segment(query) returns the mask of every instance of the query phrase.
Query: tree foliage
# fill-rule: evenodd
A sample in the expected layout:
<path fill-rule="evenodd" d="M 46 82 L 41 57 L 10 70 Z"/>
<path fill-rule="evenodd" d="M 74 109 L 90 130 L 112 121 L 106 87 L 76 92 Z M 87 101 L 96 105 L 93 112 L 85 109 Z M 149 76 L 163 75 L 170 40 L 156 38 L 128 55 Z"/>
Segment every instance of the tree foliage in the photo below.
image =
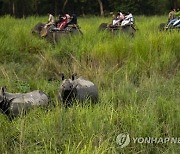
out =
<path fill-rule="evenodd" d="M 180 6 L 180 0 L 145 0 L 147 1 L 141 0 L 25 0 L 0 0 L 0 15 L 3 15 L 8 14 L 13 15 L 17 17 L 21 17 L 31 15 L 42 15 L 46 14 L 50 12 L 56 15 L 58 14 L 69 13 L 75 13 L 79 15 L 91 14 L 96 15 L 102 15 L 102 16 L 109 12 L 121 10 L 123 12 L 131 12 L 134 14 L 154 15 L 155 14 L 163 14 L 169 11 L 170 9 L 175 8 L 179 8 Z"/>

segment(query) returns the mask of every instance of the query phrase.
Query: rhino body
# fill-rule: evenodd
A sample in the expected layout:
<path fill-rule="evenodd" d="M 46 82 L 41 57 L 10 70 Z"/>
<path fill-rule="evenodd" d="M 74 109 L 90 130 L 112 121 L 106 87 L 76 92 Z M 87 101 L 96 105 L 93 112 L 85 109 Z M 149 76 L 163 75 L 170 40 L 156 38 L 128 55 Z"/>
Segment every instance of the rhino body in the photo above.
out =
<path fill-rule="evenodd" d="M 97 102 L 98 100 L 98 90 L 95 84 L 88 80 L 86 80 L 81 77 L 73 80 L 71 79 L 67 79 L 63 80 L 62 84 L 58 93 L 59 97 L 59 100 L 63 102 L 66 105 L 70 105 L 72 104 L 72 100 L 75 99 L 81 102 L 83 102 L 89 99 L 93 102 Z"/>
<path fill-rule="evenodd" d="M 27 111 L 32 108 L 37 107 L 44 106 L 48 106 L 48 104 L 49 100 L 47 95 L 41 91 L 38 90 L 27 93 L 14 93 L 2 92 L 1 90 L 0 99 L 0 107 L 3 112 L 8 115 L 12 117 L 15 117 Z"/>
<path fill-rule="evenodd" d="M 98 99 L 98 92 L 97 88 L 94 83 L 93 83 L 90 81 L 86 80 L 82 78 L 79 78 L 77 79 L 73 81 L 72 80 L 73 87 L 76 89 L 74 90 L 76 98 L 81 101 L 85 101 L 88 97 L 89 98 L 94 102 L 96 102 Z"/>

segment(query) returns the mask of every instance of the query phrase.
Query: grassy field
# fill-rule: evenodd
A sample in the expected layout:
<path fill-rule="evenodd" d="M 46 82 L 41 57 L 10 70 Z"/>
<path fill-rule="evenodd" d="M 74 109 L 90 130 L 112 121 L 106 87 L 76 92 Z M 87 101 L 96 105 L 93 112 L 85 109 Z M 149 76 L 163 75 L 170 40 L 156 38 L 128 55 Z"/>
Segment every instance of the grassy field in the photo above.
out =
<path fill-rule="evenodd" d="M 15 153 L 15 154 L 38 153 L 71 153 L 75 154 L 124 153 L 147 153 L 158 154 L 162 153 L 167 154 L 180 152 L 179 144 L 168 143 L 164 144 L 143 144 L 130 142 L 127 147 L 121 148 L 116 142 L 117 135 L 124 132 L 129 133 L 130 137 L 180 137 L 180 70 L 180 32 L 159 32 L 157 28 L 160 23 L 166 21 L 166 17 L 143 17 L 145 16 L 136 17 L 136 25 L 138 30 L 134 38 L 128 36 L 121 33 L 115 36 L 108 33 L 97 33 L 98 26 L 103 22 L 111 22 L 110 18 L 89 17 L 79 19 L 79 24 L 84 34 L 84 37 L 79 36 L 63 39 L 55 46 L 31 34 L 31 28 L 40 21 L 44 22 L 48 19 L 45 17 L 31 17 L 24 19 L 15 19 L 7 16 L 0 18 L 0 86 L 6 85 L 9 92 L 28 92 L 37 89 L 44 91 L 51 97 L 52 103 L 48 110 L 40 109 L 33 110 L 25 116 L 19 117 L 10 122 L 5 115 L 0 114 L 0 153 L 4 154 Z M 99 90 L 100 99 L 98 103 L 90 106 L 79 104 L 67 109 L 63 108 L 57 101 L 56 92 L 61 83 L 59 75 L 62 71 L 69 76 L 74 72 L 96 83 Z M 49 82 L 48 78 L 55 78 L 56 80 Z"/>

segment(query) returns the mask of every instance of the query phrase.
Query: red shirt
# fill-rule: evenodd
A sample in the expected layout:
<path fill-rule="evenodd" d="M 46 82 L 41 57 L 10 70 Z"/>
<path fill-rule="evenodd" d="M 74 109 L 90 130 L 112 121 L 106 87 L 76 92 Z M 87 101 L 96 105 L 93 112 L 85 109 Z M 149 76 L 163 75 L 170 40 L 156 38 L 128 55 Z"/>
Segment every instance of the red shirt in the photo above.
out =
<path fill-rule="evenodd" d="M 67 23 L 67 19 L 66 17 L 63 21 L 57 24 L 57 28 L 60 28 L 58 29 L 63 30 L 65 27 Z"/>

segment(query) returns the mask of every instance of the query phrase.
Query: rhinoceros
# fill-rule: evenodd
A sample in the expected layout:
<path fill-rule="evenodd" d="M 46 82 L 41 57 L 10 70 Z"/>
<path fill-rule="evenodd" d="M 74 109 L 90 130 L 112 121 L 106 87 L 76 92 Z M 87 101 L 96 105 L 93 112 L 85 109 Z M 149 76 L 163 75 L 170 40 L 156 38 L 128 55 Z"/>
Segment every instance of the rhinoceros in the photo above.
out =
<path fill-rule="evenodd" d="M 15 117 L 27 111 L 32 108 L 42 106 L 47 106 L 49 101 L 48 97 L 44 92 L 37 90 L 31 92 L 25 93 L 12 93 L 6 92 L 4 87 L 3 86 L 0 90 L 0 110 L 4 113 L 8 115 L 10 117 Z"/>
<path fill-rule="evenodd" d="M 63 81 L 59 90 L 58 91 L 58 97 L 59 101 L 62 101 L 65 106 L 68 106 L 72 104 L 72 100 L 76 100 L 82 102 L 83 102 L 89 99 L 93 102 L 97 102 L 98 100 L 98 90 L 95 84 L 88 80 L 85 80 L 85 79 L 81 77 L 77 78 L 76 76 L 78 75 L 74 74 L 73 74 L 71 79 L 64 79 L 64 74 L 62 77 L 62 81 Z"/>

